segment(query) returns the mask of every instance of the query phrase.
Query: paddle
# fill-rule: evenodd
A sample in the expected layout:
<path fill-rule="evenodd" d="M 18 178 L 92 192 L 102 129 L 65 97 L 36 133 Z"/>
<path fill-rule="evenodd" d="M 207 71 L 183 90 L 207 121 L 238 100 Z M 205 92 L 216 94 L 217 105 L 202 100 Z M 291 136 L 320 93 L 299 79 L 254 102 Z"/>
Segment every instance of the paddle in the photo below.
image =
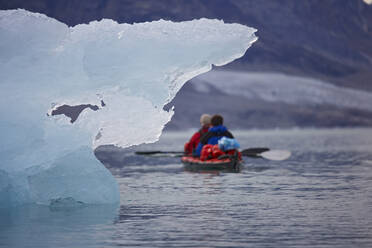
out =
<path fill-rule="evenodd" d="M 161 154 L 184 154 L 184 152 L 178 151 L 136 151 L 135 154 L 142 155 L 146 155 Z"/>
<path fill-rule="evenodd" d="M 271 150 L 268 148 L 251 148 L 241 151 L 242 156 L 244 156 L 256 158 L 264 158 L 270 160 L 280 161 L 288 159 L 291 155 L 291 152 L 286 150 Z"/>
<path fill-rule="evenodd" d="M 259 155 L 264 152 L 266 152 L 270 150 L 269 148 L 247 148 L 249 149 L 245 149 L 241 151 L 242 156 L 255 157 L 260 157 Z"/>
<path fill-rule="evenodd" d="M 268 148 L 250 148 L 242 151 L 241 152 L 243 156 L 249 156 L 253 157 L 255 156 L 259 157 L 258 154 L 271 150 Z M 165 154 L 175 154 L 180 155 L 184 154 L 184 152 L 178 151 L 136 151 L 135 154 L 140 155 L 146 155 Z"/>
<path fill-rule="evenodd" d="M 152 156 L 167 157 L 180 157 L 184 156 L 184 152 L 178 151 L 136 151 L 135 154 L 140 155 Z"/>
<path fill-rule="evenodd" d="M 287 159 L 291 156 L 291 152 L 286 150 L 271 150 L 268 148 L 248 148 L 250 149 L 245 149 L 241 151 L 242 156 L 244 156 L 256 158 L 264 158 L 270 160 L 281 161 Z M 170 157 L 182 157 L 184 154 L 184 152 L 178 151 L 136 151 L 135 154 L 140 155 Z"/>

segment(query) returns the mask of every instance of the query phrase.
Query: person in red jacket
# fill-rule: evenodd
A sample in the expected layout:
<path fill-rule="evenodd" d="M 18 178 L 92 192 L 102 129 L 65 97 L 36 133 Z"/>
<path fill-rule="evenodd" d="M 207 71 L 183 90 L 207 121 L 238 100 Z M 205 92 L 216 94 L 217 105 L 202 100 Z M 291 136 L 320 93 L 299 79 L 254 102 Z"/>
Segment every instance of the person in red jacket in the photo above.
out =
<path fill-rule="evenodd" d="M 200 123 L 202 127 L 201 128 L 198 132 L 194 133 L 190 140 L 184 145 L 184 151 L 186 155 L 192 155 L 194 150 L 195 150 L 198 145 L 200 141 L 201 136 L 209 130 L 211 123 L 211 116 L 207 114 L 203 114 L 200 118 Z"/>

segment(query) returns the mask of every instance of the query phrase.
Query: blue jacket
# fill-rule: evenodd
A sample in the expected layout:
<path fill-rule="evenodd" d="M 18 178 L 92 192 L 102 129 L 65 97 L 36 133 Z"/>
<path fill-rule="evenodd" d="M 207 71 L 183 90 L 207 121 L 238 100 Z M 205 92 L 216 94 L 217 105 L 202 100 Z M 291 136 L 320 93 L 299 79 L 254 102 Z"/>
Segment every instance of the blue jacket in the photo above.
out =
<path fill-rule="evenodd" d="M 203 135 L 200 140 L 200 142 L 197 147 L 194 155 L 199 156 L 200 156 L 202 149 L 205 144 L 211 144 L 213 145 L 218 144 L 218 140 L 219 140 L 223 137 L 233 138 L 233 135 L 229 132 L 225 126 L 221 125 L 217 126 L 214 126 L 210 128 L 208 132 Z"/>

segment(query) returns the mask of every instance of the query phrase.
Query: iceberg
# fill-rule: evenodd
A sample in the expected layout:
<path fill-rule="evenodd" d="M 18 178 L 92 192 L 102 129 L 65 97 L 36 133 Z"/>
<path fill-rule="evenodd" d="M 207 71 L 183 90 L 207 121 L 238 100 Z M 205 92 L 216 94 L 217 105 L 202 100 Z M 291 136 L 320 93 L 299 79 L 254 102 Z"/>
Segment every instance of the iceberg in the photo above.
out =
<path fill-rule="evenodd" d="M 227 24 L 220 20 L 202 19 L 177 23 L 163 20 L 145 23 L 123 24 L 105 19 L 71 27 L 44 15 L 19 9 L 15 10 L 0 11 L 0 112 L 1 116 L 0 129 L 1 136 L 0 157 L 0 207 L 5 207 L 33 203 L 49 205 L 54 202 L 64 201 L 88 204 L 109 204 L 119 202 L 119 191 L 117 183 L 111 174 L 94 156 L 93 150 L 101 145 L 112 145 L 124 147 L 157 141 L 165 124 L 171 119 L 174 110 L 164 111 L 163 106 L 171 101 L 183 84 L 192 78 L 211 69 L 213 65 L 221 66 L 241 57 L 256 39 L 255 29 L 239 24 Z M 73 117 L 63 113 L 63 108 L 78 109 Z"/>

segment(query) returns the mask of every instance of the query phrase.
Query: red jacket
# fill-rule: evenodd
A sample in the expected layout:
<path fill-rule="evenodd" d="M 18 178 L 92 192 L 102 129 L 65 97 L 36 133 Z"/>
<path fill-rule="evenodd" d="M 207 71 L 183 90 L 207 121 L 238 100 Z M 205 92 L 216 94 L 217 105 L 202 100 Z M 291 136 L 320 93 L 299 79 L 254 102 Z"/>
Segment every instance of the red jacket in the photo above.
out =
<path fill-rule="evenodd" d="M 192 154 L 194 149 L 196 148 L 200 141 L 201 136 L 205 133 L 208 132 L 210 126 L 209 125 L 205 125 L 197 132 L 193 134 L 193 135 L 189 141 L 190 142 L 185 143 L 184 148 L 184 152 L 189 155 L 191 155 Z"/>

